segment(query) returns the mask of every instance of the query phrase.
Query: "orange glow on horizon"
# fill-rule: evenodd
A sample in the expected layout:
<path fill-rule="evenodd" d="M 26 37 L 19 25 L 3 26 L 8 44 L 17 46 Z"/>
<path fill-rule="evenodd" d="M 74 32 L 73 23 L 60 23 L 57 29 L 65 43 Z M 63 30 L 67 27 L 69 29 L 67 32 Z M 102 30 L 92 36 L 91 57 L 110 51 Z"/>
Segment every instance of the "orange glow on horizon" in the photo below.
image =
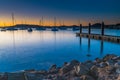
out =
<path fill-rule="evenodd" d="M 50 26 L 54 26 L 54 18 L 50 17 L 52 18 L 44 17 L 43 18 L 43 22 L 40 23 L 41 20 L 42 22 L 42 17 L 36 17 L 38 18 L 33 17 L 29 17 L 17 16 L 15 14 L 15 18 L 14 22 L 15 24 L 13 25 L 20 24 L 24 24 L 37 25 Z M 56 26 L 67 25 L 65 26 L 78 25 L 79 27 L 80 22 L 83 26 L 87 26 L 89 22 L 88 22 L 87 18 L 86 20 L 80 20 L 80 21 L 79 23 L 78 19 L 58 19 L 60 18 L 56 19 Z M 12 16 L 10 15 L 6 15 L 8 14 L 4 15 L 0 15 L 1 16 L 0 19 L 0 27 L 13 26 Z M 107 24 L 113 24 L 111 23 L 117 24 L 115 23 L 120 21 L 114 21 L 116 22 L 107 20 L 104 22 Z M 90 22 L 93 24 L 98 22 L 95 21 L 95 20 Z M 98 20 L 101 22 L 103 21 Z"/>
<path fill-rule="evenodd" d="M 16 24 L 13 25 L 19 24 L 24 24 L 37 25 L 50 26 L 54 26 L 54 20 L 50 19 L 52 20 L 46 19 L 44 19 L 43 23 L 40 23 L 40 20 L 36 19 L 28 19 L 24 20 L 20 19 L 15 19 L 14 23 Z M 77 23 L 77 21 L 64 20 L 64 22 L 61 20 L 56 20 L 56 26 L 66 25 L 67 26 L 73 25 L 77 25 L 80 23 Z M 6 19 L 8 18 L 3 18 L 5 19 L 0 20 L 0 26 L 2 27 L 9 26 L 13 26 L 12 22 L 13 23 L 11 19 L 10 18 Z M 80 22 L 84 25 L 86 25 L 86 22 Z"/>

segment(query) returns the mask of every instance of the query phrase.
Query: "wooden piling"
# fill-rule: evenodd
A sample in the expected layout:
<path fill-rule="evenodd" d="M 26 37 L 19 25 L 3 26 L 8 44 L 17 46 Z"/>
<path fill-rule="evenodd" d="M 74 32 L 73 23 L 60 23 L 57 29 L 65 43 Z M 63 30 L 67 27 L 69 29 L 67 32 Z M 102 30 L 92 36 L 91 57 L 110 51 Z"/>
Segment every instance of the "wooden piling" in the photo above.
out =
<path fill-rule="evenodd" d="M 82 24 L 80 24 L 80 35 L 82 32 Z"/>
<path fill-rule="evenodd" d="M 88 33 L 90 36 L 91 32 L 91 23 L 89 23 L 88 29 Z"/>
<path fill-rule="evenodd" d="M 101 27 L 101 34 L 103 37 L 104 33 L 104 29 L 105 25 L 104 27 L 104 22 L 102 22 Z"/>

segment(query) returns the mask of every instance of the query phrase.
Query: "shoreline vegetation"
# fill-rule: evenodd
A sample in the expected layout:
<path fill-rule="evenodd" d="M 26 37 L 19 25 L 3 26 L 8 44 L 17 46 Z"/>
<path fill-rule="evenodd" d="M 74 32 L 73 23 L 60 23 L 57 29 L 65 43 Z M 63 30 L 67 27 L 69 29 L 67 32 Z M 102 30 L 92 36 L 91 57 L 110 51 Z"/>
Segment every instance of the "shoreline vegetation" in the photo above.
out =
<path fill-rule="evenodd" d="M 63 66 L 59 67 L 58 68 L 56 64 L 55 66 L 55 64 L 50 67 L 50 69 L 46 71 L 47 70 L 34 70 L 34 69 L 19 71 L 15 72 L 11 72 L 7 73 L 9 72 L 0 73 L 0 80 L 120 80 L 120 56 L 118 56 L 114 54 L 107 54 L 107 55 L 100 59 L 101 58 L 97 58 L 93 61 L 90 61 L 80 62 L 76 60 L 72 60 L 71 62 L 64 62 Z"/>

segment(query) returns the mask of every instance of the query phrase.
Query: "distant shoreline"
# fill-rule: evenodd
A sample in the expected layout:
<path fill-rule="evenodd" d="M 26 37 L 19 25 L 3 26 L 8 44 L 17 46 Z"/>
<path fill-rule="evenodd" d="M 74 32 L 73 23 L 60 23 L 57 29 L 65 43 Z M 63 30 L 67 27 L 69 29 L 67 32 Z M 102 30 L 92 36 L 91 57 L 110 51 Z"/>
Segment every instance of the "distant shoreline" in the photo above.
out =
<path fill-rule="evenodd" d="M 23 24 L 16 24 L 18 25 L 10 26 L 6 26 L 0 27 L 1 28 L 22 28 L 20 27 L 24 28 L 22 27 L 27 28 L 33 28 L 46 27 L 50 28 L 53 27 L 59 27 L 57 28 L 64 27 L 70 28 L 75 27 L 81 27 L 77 25 L 73 25 L 69 26 L 67 25 L 53 26 L 41 26 L 43 25 L 39 26 L 41 25 L 37 25 Z M 105 25 L 105 28 L 108 29 L 120 29 L 120 23 L 116 23 L 118 24 Z M 96 23 L 90 26 L 92 27 L 90 28 L 95 29 L 101 29 L 101 23 Z M 88 28 L 88 26 L 81 26 L 84 28 Z"/>

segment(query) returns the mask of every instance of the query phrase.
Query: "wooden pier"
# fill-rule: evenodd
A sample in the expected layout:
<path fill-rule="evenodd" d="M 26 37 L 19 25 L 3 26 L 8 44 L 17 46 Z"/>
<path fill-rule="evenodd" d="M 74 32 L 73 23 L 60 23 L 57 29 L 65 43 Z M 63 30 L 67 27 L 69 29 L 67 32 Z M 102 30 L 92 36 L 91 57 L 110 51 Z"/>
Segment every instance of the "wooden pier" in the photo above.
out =
<path fill-rule="evenodd" d="M 105 35 L 104 32 L 104 23 L 102 21 L 101 28 L 101 34 L 91 34 L 91 24 L 89 22 L 88 33 L 82 33 L 82 25 L 80 23 L 80 33 L 75 33 L 78 35 L 76 36 L 84 37 L 92 39 L 101 40 L 110 42 L 119 43 L 120 45 L 120 36 L 119 36 Z"/>

